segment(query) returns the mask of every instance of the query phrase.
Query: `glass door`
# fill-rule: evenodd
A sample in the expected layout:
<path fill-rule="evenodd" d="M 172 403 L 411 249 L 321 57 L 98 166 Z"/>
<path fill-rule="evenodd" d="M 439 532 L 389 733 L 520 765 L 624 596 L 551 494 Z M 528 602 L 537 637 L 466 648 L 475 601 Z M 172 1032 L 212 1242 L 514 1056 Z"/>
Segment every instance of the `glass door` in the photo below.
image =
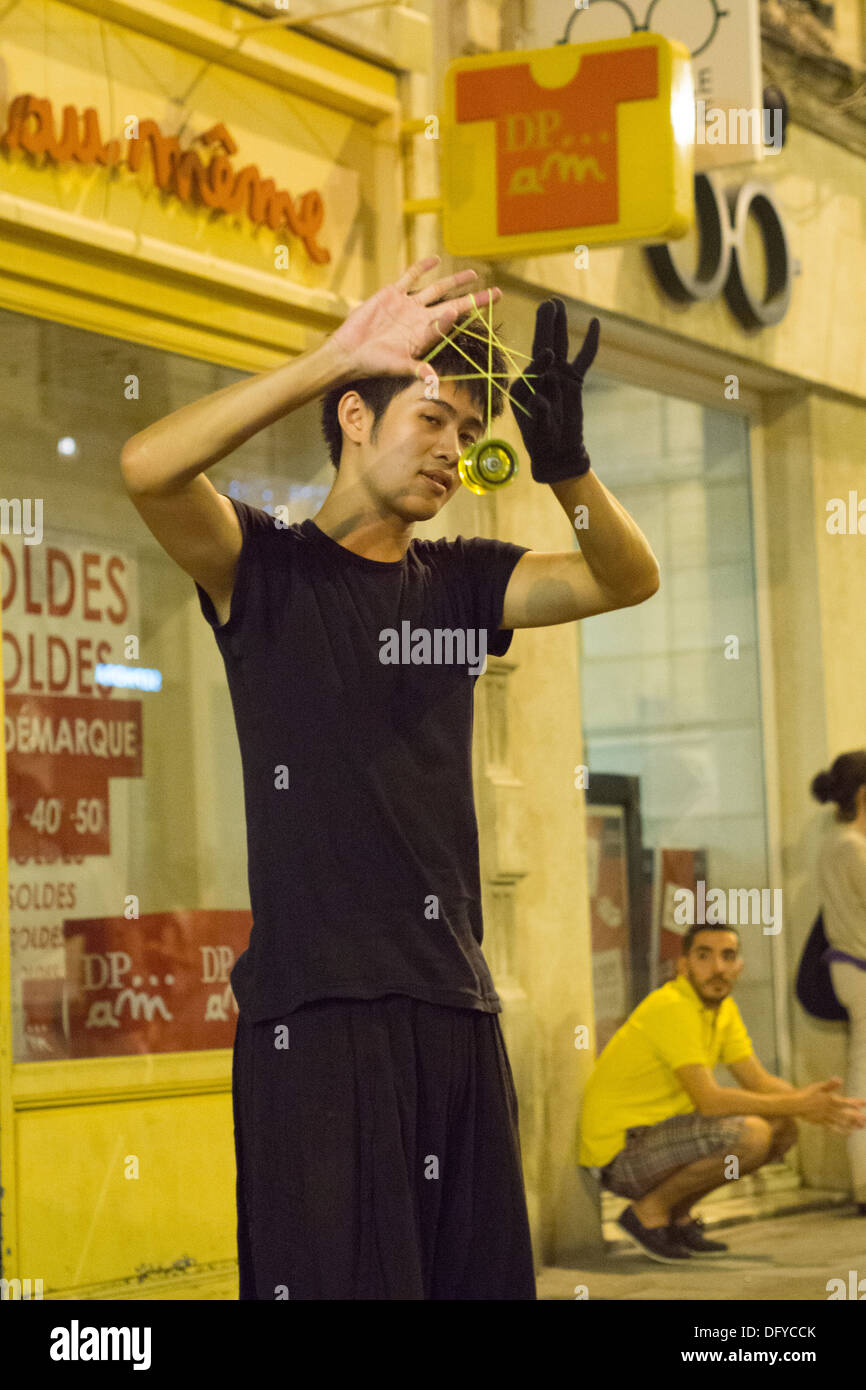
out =
<path fill-rule="evenodd" d="M 745 966 L 733 992 L 760 1059 L 772 1072 L 778 1066 L 770 943 L 782 925 L 780 885 L 770 882 L 765 785 L 748 420 L 739 415 L 608 378 L 589 378 L 591 447 L 600 477 L 642 528 L 660 561 L 661 589 L 646 603 L 579 623 L 582 729 L 591 786 L 593 774 L 625 774 L 639 777 L 645 881 L 644 910 L 651 921 L 649 977 L 652 988 L 671 976 L 690 911 L 697 921 L 725 920 L 738 927 Z"/>

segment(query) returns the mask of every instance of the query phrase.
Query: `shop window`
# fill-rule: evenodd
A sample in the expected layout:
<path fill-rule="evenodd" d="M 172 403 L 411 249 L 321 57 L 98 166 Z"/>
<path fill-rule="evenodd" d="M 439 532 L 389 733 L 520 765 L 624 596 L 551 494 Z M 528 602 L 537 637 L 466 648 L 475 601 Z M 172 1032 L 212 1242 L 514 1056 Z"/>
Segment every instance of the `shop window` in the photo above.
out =
<path fill-rule="evenodd" d="M 646 603 L 579 623 L 582 722 L 589 776 L 613 774 L 638 778 L 646 891 L 642 903 L 629 906 L 635 924 L 640 911 L 649 915 L 650 958 L 647 976 L 652 988 L 672 976 L 678 943 L 690 905 L 679 889 L 691 890 L 696 920 L 711 920 L 712 906 L 702 905 L 701 891 L 723 890 L 728 922 L 737 921 L 745 967 L 734 994 L 759 1056 L 771 1071 L 777 1067 L 770 943 L 784 917 L 776 916 L 781 897 L 769 879 L 755 570 L 750 494 L 748 421 L 741 416 L 597 376 L 587 383 L 592 456 L 600 476 L 645 532 L 661 566 L 661 589 Z"/>
<path fill-rule="evenodd" d="M 0 401 L 7 440 L 2 545 L 3 657 L 9 809 L 11 960 L 14 1061 L 21 1062 L 231 1047 L 236 1012 L 227 974 L 248 940 L 250 924 L 241 764 L 224 667 L 192 582 L 156 543 L 126 494 L 120 471 L 120 450 L 130 436 L 173 410 L 237 380 L 241 372 L 15 313 L 0 312 L 0 331 L 7 349 L 0 364 Z M 317 512 L 334 478 L 313 403 L 260 433 L 207 473 L 217 489 L 270 510 L 286 503 L 292 522 Z M 97 684 L 97 666 L 106 667 L 115 685 Z"/>

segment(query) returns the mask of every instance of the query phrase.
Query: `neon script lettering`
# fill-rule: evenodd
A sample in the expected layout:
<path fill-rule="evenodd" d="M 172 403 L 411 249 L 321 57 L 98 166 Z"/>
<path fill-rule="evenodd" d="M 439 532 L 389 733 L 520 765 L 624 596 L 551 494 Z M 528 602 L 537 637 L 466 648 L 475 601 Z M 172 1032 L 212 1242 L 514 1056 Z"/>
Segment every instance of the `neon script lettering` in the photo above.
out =
<path fill-rule="evenodd" d="M 235 172 L 229 157 L 237 154 L 237 146 L 224 124 L 218 123 L 198 137 L 196 141 L 215 150 L 206 165 L 194 148 L 182 149 L 177 137 L 164 135 L 152 119 L 141 120 L 135 138 L 102 140 L 97 111 L 92 106 L 79 113 L 73 105 L 63 107 L 61 132 L 59 136 L 51 101 L 24 93 L 11 101 L 7 128 L 0 138 L 0 149 L 36 155 L 44 154 L 54 161 L 113 167 L 124 165 L 136 174 L 149 148 L 155 186 L 185 203 L 197 202 L 217 211 L 245 214 L 255 226 L 265 224 L 274 232 L 285 226 L 301 240 L 314 264 L 328 264 L 331 254 L 314 240 L 325 216 L 321 192 L 309 189 L 297 202 L 286 190 L 278 190 L 272 179 L 263 179 L 257 166 L 250 164 Z"/>

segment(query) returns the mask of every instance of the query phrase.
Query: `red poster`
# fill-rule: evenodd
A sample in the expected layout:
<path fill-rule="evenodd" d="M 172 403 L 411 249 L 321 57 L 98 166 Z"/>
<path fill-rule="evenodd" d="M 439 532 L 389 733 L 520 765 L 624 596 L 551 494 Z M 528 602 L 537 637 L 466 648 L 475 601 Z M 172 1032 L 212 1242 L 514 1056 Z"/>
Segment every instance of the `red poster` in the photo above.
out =
<path fill-rule="evenodd" d="M 596 1046 L 598 1055 L 628 1015 L 631 986 L 627 860 L 624 813 L 620 807 L 593 807 L 587 809 L 587 860 L 588 864 Z"/>
<path fill-rule="evenodd" d="M 142 737 L 141 700 L 28 695 L 6 692 L 6 745 L 9 795 L 9 858 L 44 855 L 53 860 L 62 855 L 110 855 L 109 778 L 142 777 Z"/>
<path fill-rule="evenodd" d="M 706 851 L 689 849 L 658 849 L 653 852 L 652 883 L 651 988 L 656 988 L 676 976 L 676 961 L 682 950 L 682 938 L 688 926 L 675 922 L 676 891 L 687 888 L 696 894 L 698 879 L 706 879 Z"/>
<path fill-rule="evenodd" d="M 25 1037 L 30 1060 L 116 1056 L 232 1047 L 238 1010 L 228 978 L 233 964 L 247 946 L 251 923 L 250 912 L 205 910 L 147 914 L 132 922 L 122 917 L 67 921 L 63 924 L 66 958 L 65 978 L 22 980 Z"/>

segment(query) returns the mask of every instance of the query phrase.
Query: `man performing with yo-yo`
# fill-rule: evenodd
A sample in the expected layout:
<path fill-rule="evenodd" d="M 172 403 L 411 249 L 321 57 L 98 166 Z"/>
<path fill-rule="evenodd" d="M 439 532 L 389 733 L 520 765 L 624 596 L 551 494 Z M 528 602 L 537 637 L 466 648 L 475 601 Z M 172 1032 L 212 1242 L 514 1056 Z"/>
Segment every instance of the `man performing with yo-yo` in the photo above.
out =
<path fill-rule="evenodd" d="M 440 258 L 425 257 L 358 307 L 319 348 L 181 408 L 128 440 L 121 461 L 127 493 L 159 543 L 192 579 L 225 664 L 242 760 L 253 931 L 230 976 L 239 1009 L 233 1063 L 240 1299 L 533 1300 L 537 1293 L 520 1155 L 517 1098 L 499 1020 L 502 1007 L 482 951 L 481 893 L 471 751 L 474 686 L 488 652 L 504 656 L 516 628 L 561 624 L 641 602 L 657 591 L 658 565 L 645 536 L 593 472 L 583 439 L 582 384 L 598 346 L 598 319 L 571 363 L 563 301 L 539 304 L 531 362 L 509 389 L 508 350 L 493 336 L 492 308 L 501 290 L 465 293 L 472 269 L 421 284 Z M 417 539 L 415 525 L 435 518 L 463 483 L 483 491 L 488 463 L 479 451 L 508 398 L 538 484 L 548 485 L 570 519 L 587 507 L 579 550 L 543 551 L 488 538 Z M 298 524 L 217 492 L 205 472 L 262 428 L 321 396 L 323 430 L 337 476 L 316 516 Z M 510 445 L 500 441 L 490 455 L 507 462 Z"/>

